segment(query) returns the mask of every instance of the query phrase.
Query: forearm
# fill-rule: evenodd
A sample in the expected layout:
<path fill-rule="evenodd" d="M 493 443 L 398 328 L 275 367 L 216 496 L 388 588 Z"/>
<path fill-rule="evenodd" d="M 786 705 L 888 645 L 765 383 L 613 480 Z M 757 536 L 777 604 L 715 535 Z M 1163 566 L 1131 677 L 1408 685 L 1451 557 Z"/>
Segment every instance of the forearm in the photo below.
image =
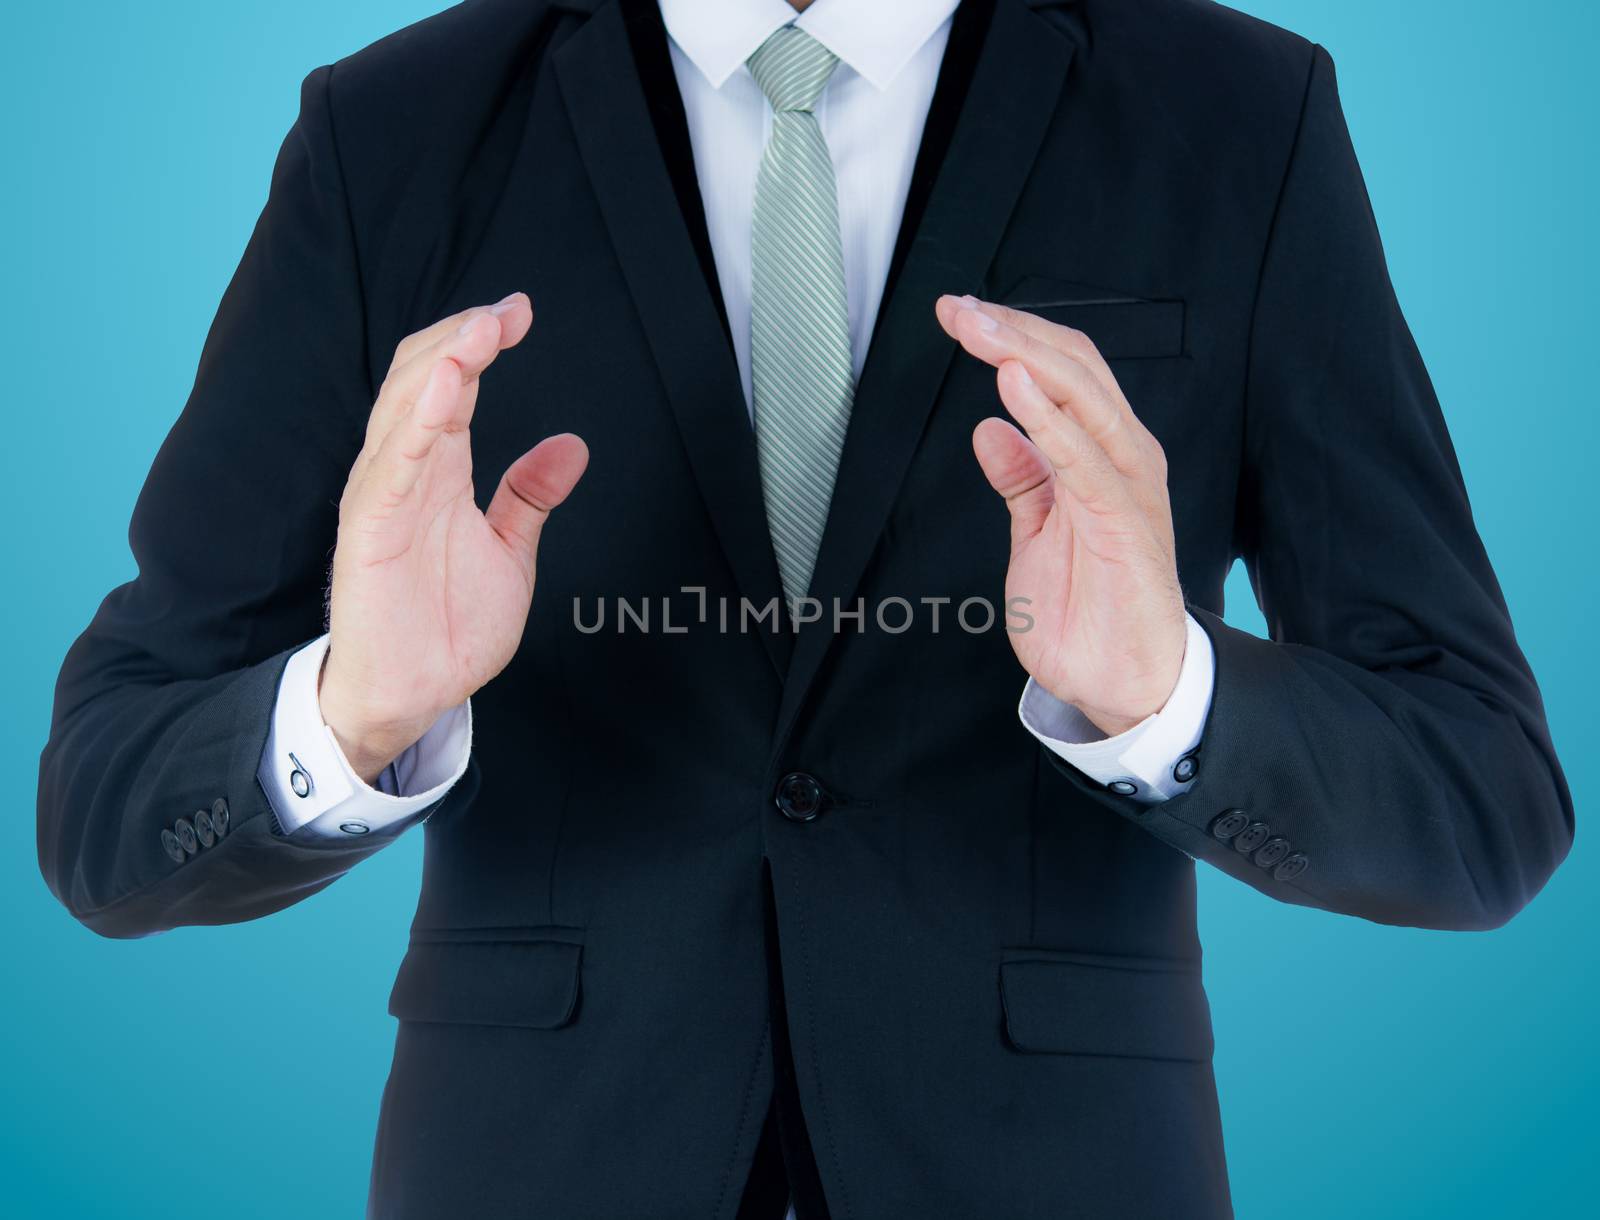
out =
<path fill-rule="evenodd" d="M 1373 672 L 1320 649 L 1275 643 L 1229 628 L 1204 611 L 1193 611 L 1210 635 L 1216 652 L 1216 684 L 1197 777 L 1188 791 L 1154 806 L 1115 796 L 1063 765 L 1062 773 L 1165 841 L 1278 899 L 1394 924 L 1466 929 L 1499 926 L 1525 905 L 1564 857 L 1572 841 L 1571 802 L 1538 711 L 1521 692 L 1490 692 L 1469 673 Z"/>
<path fill-rule="evenodd" d="M 63 671 L 56 722 L 41 758 L 38 804 L 40 862 L 46 882 L 73 915 L 95 931 L 108 936 L 139 936 L 181 925 L 238 922 L 269 913 L 315 893 L 379 847 L 379 843 L 300 843 L 281 836 L 256 776 L 287 651 L 240 670 L 202 680 L 96 682 L 94 673 L 116 673 L 117 666 L 103 664 L 92 635 L 76 646 Z M 220 799 L 227 812 L 221 834 L 174 859 L 161 834 L 203 809 L 210 812 Z"/>

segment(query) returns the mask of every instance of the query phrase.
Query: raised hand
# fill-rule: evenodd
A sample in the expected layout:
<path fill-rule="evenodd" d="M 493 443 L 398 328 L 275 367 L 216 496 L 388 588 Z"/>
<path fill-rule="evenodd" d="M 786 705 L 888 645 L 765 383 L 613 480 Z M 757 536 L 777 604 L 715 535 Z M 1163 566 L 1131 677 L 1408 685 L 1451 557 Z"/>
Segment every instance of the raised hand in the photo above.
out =
<path fill-rule="evenodd" d="M 505 668 L 520 642 L 534 589 L 537 544 L 544 521 L 575 487 L 587 464 L 587 447 L 568 433 L 544 439 L 507 468 L 486 512 L 474 500 L 469 429 L 482 376 L 500 352 L 521 342 L 532 325 L 529 298 L 517 292 L 496 305 L 467 310 L 406 338 L 399 346 L 370 417 L 366 437 L 343 492 L 330 598 L 330 647 L 318 691 L 322 713 L 357 774 L 371 784 L 390 761 L 421 737 L 444 711 L 460 703 Z"/>
<path fill-rule="evenodd" d="M 1158 442 L 1135 416 L 1104 359 L 1084 334 L 1035 316 L 966 297 L 944 296 L 935 309 L 942 327 L 971 354 L 996 368 L 1000 400 L 1022 430 L 999 418 L 985 419 L 974 432 L 974 451 L 991 486 L 1006 499 L 1011 515 L 1012 536 L 1006 598 L 1027 598 L 1033 626 L 1010 636 L 1022 666 L 1048 692 L 1077 707 L 1106 734 L 1119 734 L 1163 707 L 1177 682 L 1185 647 L 1185 606 L 1177 575 L 1165 457 Z"/>

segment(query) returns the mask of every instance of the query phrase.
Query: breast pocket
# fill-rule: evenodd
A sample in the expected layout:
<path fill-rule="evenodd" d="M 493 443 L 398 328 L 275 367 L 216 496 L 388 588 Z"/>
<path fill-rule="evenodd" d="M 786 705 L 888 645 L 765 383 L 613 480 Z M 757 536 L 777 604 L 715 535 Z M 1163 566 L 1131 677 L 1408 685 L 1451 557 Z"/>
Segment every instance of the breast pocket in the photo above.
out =
<path fill-rule="evenodd" d="M 1030 1053 L 1106 1056 L 1188 1061 L 1209 1061 L 1214 1048 L 1208 1004 L 1201 983 L 1198 963 L 1155 958 L 1094 955 L 1040 948 L 1011 948 L 1002 952 L 1000 983 L 1006 1038 L 1015 1050 Z"/>
<path fill-rule="evenodd" d="M 581 936 L 572 929 L 449 929 L 414 933 L 390 996 L 389 1013 L 403 1021 L 502 1026 L 530 1029 L 556 1029 L 573 1021 L 579 1005 L 582 949 Z"/>
<path fill-rule="evenodd" d="M 1151 299 L 1047 277 L 1025 277 L 998 298 L 1000 303 L 1084 332 L 1108 361 L 1169 358 L 1184 356 L 1186 305 L 1179 299 Z"/>

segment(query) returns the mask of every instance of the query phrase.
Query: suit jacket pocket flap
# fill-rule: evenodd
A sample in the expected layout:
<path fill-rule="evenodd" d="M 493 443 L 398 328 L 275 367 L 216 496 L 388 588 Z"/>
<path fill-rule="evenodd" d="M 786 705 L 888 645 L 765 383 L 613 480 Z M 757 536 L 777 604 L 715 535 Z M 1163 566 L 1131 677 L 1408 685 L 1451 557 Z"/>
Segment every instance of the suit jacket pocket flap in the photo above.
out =
<path fill-rule="evenodd" d="M 1084 332 L 1106 359 L 1163 358 L 1181 356 L 1184 351 L 1185 305 L 1181 300 L 1144 299 L 1097 288 L 1039 277 L 1029 277 L 1018 283 L 1000 299 L 1006 305 Z"/>
<path fill-rule="evenodd" d="M 405 1021 L 507 1026 L 534 1029 L 553 1029 L 569 1023 L 575 1013 L 579 999 L 581 944 L 556 940 L 477 940 L 469 941 L 414 941 L 406 954 L 390 996 L 389 1013 Z"/>
<path fill-rule="evenodd" d="M 1012 949 L 1004 951 L 1000 977 L 1006 1036 L 1015 1049 L 1030 1052 L 1202 1061 L 1211 1058 L 1213 1043 L 1209 1011 L 1197 964 L 1159 959 L 1111 957 L 1035 949 Z"/>

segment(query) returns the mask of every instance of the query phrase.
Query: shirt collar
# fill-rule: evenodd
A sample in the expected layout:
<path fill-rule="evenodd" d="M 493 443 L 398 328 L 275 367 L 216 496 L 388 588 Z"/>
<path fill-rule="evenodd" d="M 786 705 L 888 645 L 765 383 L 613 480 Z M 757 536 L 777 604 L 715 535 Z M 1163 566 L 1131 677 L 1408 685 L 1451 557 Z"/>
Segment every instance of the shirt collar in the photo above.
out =
<path fill-rule="evenodd" d="M 960 0 L 815 0 L 798 16 L 788 0 L 659 0 L 668 36 L 715 88 L 719 88 L 775 30 L 791 22 L 817 39 L 843 62 L 879 89 L 884 90 L 912 57 L 953 13 Z"/>

